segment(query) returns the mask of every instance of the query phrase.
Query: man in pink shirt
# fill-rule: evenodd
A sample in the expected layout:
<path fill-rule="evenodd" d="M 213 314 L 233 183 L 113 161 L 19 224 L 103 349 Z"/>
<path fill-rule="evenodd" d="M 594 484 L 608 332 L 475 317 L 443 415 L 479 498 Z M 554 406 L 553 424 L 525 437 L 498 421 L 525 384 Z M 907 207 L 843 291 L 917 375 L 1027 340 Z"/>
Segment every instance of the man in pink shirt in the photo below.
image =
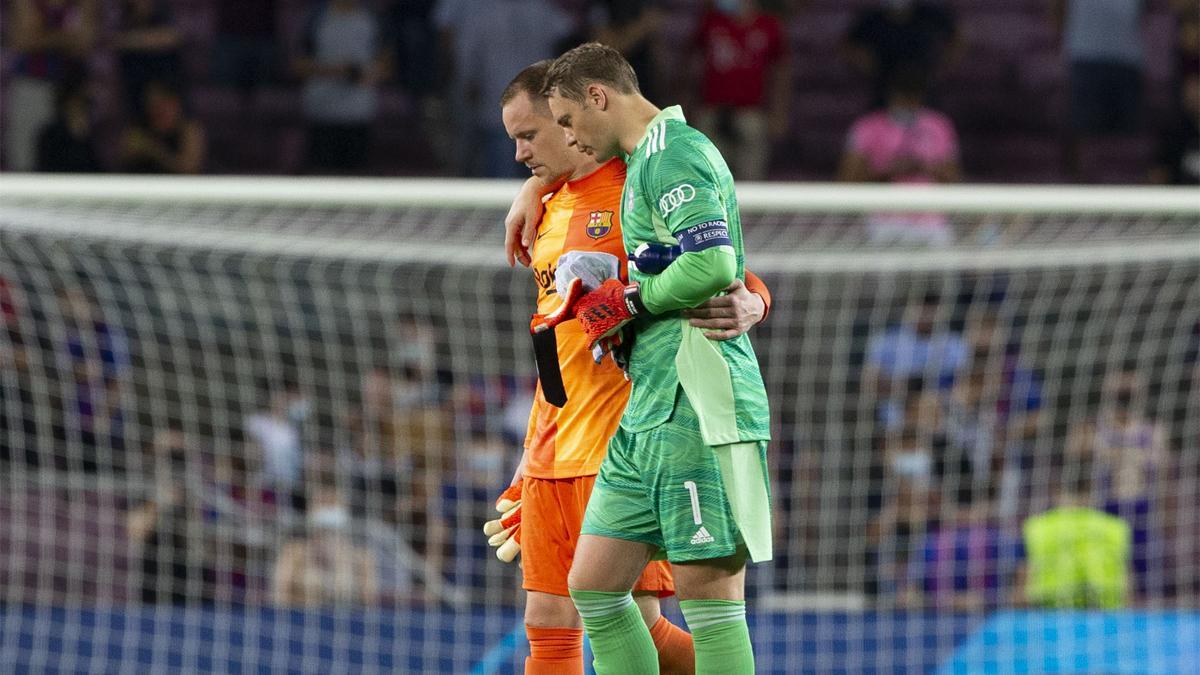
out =
<path fill-rule="evenodd" d="M 896 75 L 891 86 L 886 108 L 865 115 L 856 121 L 849 133 L 839 175 L 842 181 L 924 184 L 958 182 L 961 178 L 958 138 L 952 122 L 943 114 L 924 106 L 925 74 L 915 69 L 906 69 Z M 952 240 L 953 231 L 947 218 L 941 214 L 881 214 L 867 218 L 872 241 L 878 243 L 916 243 L 945 245 Z"/>
<path fill-rule="evenodd" d="M 785 134 L 788 123 L 789 73 L 787 48 L 781 22 L 776 17 L 761 10 L 758 0 L 720 0 L 702 16 L 696 39 L 696 47 L 703 61 L 702 104 L 696 126 L 715 143 L 729 162 L 733 174 L 737 180 L 762 180 L 766 178 L 770 155 L 770 142 Z"/>

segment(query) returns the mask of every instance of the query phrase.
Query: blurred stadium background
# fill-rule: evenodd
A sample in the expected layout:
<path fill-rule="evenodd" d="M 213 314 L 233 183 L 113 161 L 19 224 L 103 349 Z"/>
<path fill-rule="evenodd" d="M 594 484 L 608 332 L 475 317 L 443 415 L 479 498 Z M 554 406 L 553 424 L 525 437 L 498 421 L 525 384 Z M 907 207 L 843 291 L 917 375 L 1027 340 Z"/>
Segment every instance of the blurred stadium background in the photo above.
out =
<path fill-rule="evenodd" d="M 1162 0 L 796 0 L 789 2 L 654 0 L 6 0 L 0 7 L 0 640 L 0 672 L 518 672 L 523 654 L 518 571 L 493 559 L 479 530 L 517 461 L 535 380 L 525 330 L 533 302 L 528 272 L 503 266 L 501 218 L 520 172 L 498 119 L 497 93 L 520 67 L 591 37 L 626 50 L 655 103 L 678 103 L 719 139 L 740 180 L 749 264 L 774 292 L 772 316 L 752 334 L 771 394 L 778 559 L 750 573 L 752 628 L 762 673 L 1200 673 L 1200 298 L 1200 4 Z M 1052 545 L 1038 528 L 1072 504 L 1129 542 Z M 1059 564 L 1051 579 L 1029 576 L 1031 556 Z M 1087 596 L 1057 586 L 1085 576 L 1101 591 Z"/>

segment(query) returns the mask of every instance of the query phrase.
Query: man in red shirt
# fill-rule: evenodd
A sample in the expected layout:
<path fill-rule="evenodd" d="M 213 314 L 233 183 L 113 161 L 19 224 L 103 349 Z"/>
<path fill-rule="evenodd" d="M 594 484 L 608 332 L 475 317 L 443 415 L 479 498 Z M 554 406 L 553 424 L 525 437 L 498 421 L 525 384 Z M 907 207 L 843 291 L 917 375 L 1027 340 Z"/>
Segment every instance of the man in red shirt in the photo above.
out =
<path fill-rule="evenodd" d="M 696 39 L 696 47 L 703 59 L 702 104 L 696 126 L 715 143 L 730 163 L 734 177 L 739 180 L 762 180 L 766 177 L 770 156 L 770 142 L 786 133 L 789 121 L 790 73 L 786 44 L 781 23 L 776 17 L 761 10 L 758 0 L 718 0 L 702 18 Z"/>

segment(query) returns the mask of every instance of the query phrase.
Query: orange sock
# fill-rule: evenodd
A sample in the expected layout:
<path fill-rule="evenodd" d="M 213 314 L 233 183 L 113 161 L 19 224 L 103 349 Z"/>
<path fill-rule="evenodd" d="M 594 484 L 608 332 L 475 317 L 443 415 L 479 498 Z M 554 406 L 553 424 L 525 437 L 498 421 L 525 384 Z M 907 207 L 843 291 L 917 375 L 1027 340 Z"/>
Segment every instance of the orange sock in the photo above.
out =
<path fill-rule="evenodd" d="M 691 634 L 668 621 L 665 616 L 660 616 L 657 622 L 650 628 L 651 636 L 659 655 L 660 673 L 664 675 L 692 675 L 695 671 L 695 656 Z"/>
<path fill-rule="evenodd" d="M 536 627 L 526 624 L 526 632 L 530 645 L 531 655 L 525 661 L 525 675 L 582 675 L 584 671 L 583 662 L 583 630 L 570 628 L 552 628 Z"/>

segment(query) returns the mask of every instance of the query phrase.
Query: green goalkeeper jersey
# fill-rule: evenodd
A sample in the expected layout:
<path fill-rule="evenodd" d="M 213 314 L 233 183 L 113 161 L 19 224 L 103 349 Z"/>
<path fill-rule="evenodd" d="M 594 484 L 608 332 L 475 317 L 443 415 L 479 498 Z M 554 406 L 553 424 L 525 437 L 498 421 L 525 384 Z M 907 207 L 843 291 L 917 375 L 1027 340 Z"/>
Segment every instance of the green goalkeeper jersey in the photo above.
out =
<path fill-rule="evenodd" d="M 702 435 L 708 446 L 769 439 L 769 415 L 766 392 L 753 348 L 747 334 L 727 341 L 712 341 L 681 317 L 681 305 L 698 305 L 708 297 L 688 297 L 688 287 L 711 268 L 734 266 L 737 278 L 744 278 L 744 256 L 741 226 L 733 179 L 724 160 L 709 138 L 687 125 L 679 106 L 664 109 L 652 120 L 634 152 L 626 157 L 628 168 L 624 186 L 620 218 L 626 251 L 635 252 L 644 242 L 680 246 L 683 253 L 665 272 L 655 278 L 630 268 L 630 279 L 641 284 L 643 300 L 650 312 L 639 317 L 631 324 L 636 334 L 628 368 L 633 390 L 620 426 L 629 432 L 640 432 L 658 426 L 670 417 L 680 385 L 699 416 Z"/>

